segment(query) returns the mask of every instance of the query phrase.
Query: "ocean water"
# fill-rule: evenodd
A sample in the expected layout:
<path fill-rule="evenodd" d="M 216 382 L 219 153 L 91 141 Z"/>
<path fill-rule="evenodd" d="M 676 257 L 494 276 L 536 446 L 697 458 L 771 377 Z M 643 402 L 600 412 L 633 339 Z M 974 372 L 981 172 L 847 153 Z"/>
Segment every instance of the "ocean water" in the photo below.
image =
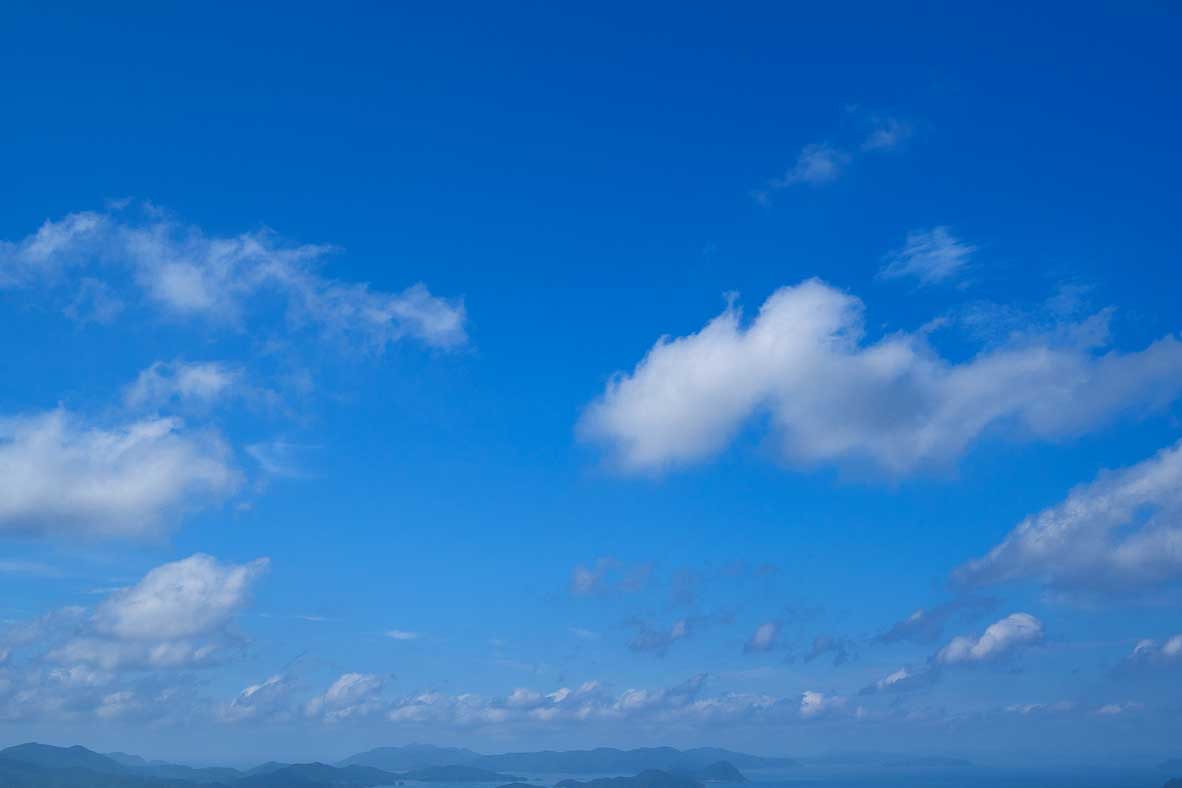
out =
<path fill-rule="evenodd" d="M 926 767 L 906 768 L 867 766 L 802 765 L 793 769 L 775 773 L 744 772 L 749 780 L 745 788 L 1161 788 L 1172 775 L 1152 769 L 1082 768 L 1078 769 L 1005 769 L 980 766 L 960 767 Z M 518 774 L 522 781 L 544 788 L 564 779 L 589 780 L 591 775 L 550 774 L 540 775 Z M 406 783 L 401 788 L 497 788 L 487 783 Z M 710 788 L 730 788 L 721 784 L 712 784 Z"/>
<path fill-rule="evenodd" d="M 806 765 L 791 774 L 755 777 L 748 774 L 752 788 L 1161 788 L 1170 776 L 1150 769 L 1004 769 L 978 766 L 945 768 L 941 767 L 906 768 L 813 766 Z"/>

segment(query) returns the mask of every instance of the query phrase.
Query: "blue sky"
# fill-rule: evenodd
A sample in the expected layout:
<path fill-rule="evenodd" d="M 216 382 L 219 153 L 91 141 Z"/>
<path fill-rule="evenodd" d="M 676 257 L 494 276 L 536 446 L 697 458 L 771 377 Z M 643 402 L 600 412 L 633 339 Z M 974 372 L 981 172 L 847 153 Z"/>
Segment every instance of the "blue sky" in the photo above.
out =
<path fill-rule="evenodd" d="M 1182 485 L 1177 240 L 1179 16 L 1166 6 L 1002 7 L 979 13 L 922 5 L 826 8 L 603 5 L 579 10 L 546 5 L 173 8 L 126 4 L 101 15 L 62 5 L 15 3 L 0 16 L 4 109 L 0 135 L 0 347 L 5 361 L 0 396 L 0 739 L 75 742 L 169 757 L 340 756 L 367 746 L 423 740 L 495 750 L 597 745 L 712 744 L 786 755 L 856 748 L 964 754 L 987 760 L 1155 759 L 1177 754 L 1182 666 Z"/>

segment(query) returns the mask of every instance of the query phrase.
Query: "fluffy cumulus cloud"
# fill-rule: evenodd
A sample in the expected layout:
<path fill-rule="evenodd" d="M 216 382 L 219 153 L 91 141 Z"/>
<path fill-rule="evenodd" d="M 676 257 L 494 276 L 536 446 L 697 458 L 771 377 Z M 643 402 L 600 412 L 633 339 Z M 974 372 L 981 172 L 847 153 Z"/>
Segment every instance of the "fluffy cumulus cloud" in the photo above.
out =
<path fill-rule="evenodd" d="M 1178 634 L 1168 638 L 1163 642 L 1151 639 L 1143 639 L 1136 644 L 1131 653 L 1121 662 L 1120 669 L 1158 668 L 1163 667 L 1173 668 L 1182 667 L 1182 634 Z"/>
<path fill-rule="evenodd" d="M 1044 637 L 1044 627 L 1040 620 L 1028 613 L 1020 612 L 1005 617 L 988 626 L 980 636 L 957 636 L 933 654 L 924 665 L 902 667 L 861 690 L 861 694 L 910 692 L 930 687 L 938 681 L 943 670 L 999 662 L 1011 658 L 1021 650 L 1041 643 Z"/>
<path fill-rule="evenodd" d="M 693 725 L 720 722 L 761 724 L 776 721 L 782 722 L 815 716 L 803 712 L 798 699 L 746 693 L 706 693 L 707 676 L 700 674 L 674 686 L 661 689 L 627 689 L 617 693 L 610 692 L 597 682 L 588 682 L 576 687 L 562 687 L 547 693 L 520 688 L 501 698 L 488 698 L 471 694 L 422 693 L 393 701 L 387 713 L 389 721 L 406 724 L 441 723 L 456 726 L 587 724 L 598 722 L 630 721 L 639 724 L 672 725 L 680 724 Z"/>
<path fill-rule="evenodd" d="M 60 719 L 152 717 L 190 710 L 195 680 L 189 671 L 219 663 L 245 642 L 229 625 L 249 601 L 251 587 L 267 566 L 265 559 L 243 564 L 226 564 L 201 554 L 154 568 L 137 584 L 111 593 L 94 608 L 72 607 L 57 609 L 35 620 L 9 627 L 0 637 L 5 652 L 15 654 L 20 670 L 10 671 L 7 697 L 0 697 L 0 717 L 23 719 Z M 279 691 L 265 683 L 247 691 L 224 710 L 227 716 L 246 719 L 249 704 L 262 708 L 264 701 Z"/>
<path fill-rule="evenodd" d="M 1024 520 L 987 554 L 958 568 L 953 578 L 970 585 L 1032 579 L 1066 589 L 1118 594 L 1151 588 L 1182 580 L 1182 442 L 1128 468 L 1103 473 L 1093 482 L 1074 488 L 1064 501 Z"/>
<path fill-rule="evenodd" d="M 1170 335 L 1137 352 L 1097 354 L 1093 348 L 1035 337 L 993 348 L 962 362 L 947 361 L 930 347 L 923 333 L 896 333 L 868 343 L 865 339 L 862 302 L 816 279 L 775 291 L 748 325 L 733 304 L 694 335 L 659 339 L 632 372 L 614 375 L 602 396 L 587 407 L 579 424 L 580 436 L 606 446 L 618 466 L 626 471 L 651 472 L 704 461 L 726 449 L 743 427 L 765 414 L 783 458 L 804 467 L 833 463 L 862 465 L 896 476 L 952 462 L 991 426 L 1016 438 L 1051 439 L 1079 434 L 1129 408 L 1164 406 L 1182 390 L 1182 343 Z"/>
<path fill-rule="evenodd" d="M 246 602 L 252 584 L 267 569 L 268 559 L 260 559 L 244 564 L 224 564 L 207 555 L 196 555 L 152 569 L 138 584 L 111 594 L 96 610 L 93 619 L 94 628 L 99 633 L 126 640 L 153 640 L 186 638 L 204 634 L 222 628 Z"/>
<path fill-rule="evenodd" d="M 1020 648 L 1036 644 L 1042 641 L 1044 633 L 1041 621 L 1027 613 L 1014 613 L 992 624 L 979 637 L 957 636 L 935 655 L 935 661 L 942 665 L 952 665 L 991 662 L 1002 658 Z"/>
<path fill-rule="evenodd" d="M 434 347 L 449 348 L 465 344 L 465 313 L 462 301 L 437 298 L 420 283 L 394 294 L 375 290 L 366 285 L 329 278 L 318 271 L 325 257 L 336 250 L 326 245 L 289 245 L 267 230 L 228 236 L 209 235 L 150 208 L 141 220 L 124 211 L 74 213 L 55 221 L 46 221 L 36 232 L 19 241 L 0 241 L 0 287 L 72 287 L 79 293 L 71 307 L 112 320 L 123 305 L 113 293 L 126 285 L 167 316 L 241 327 L 250 311 L 264 311 L 267 302 L 277 299 L 283 304 L 289 327 L 307 327 L 378 350 L 402 338 L 413 338 Z"/>
<path fill-rule="evenodd" d="M 31 533 L 83 533 L 89 536 L 140 536 L 156 532 L 182 511 L 220 501 L 235 491 L 240 482 L 227 446 L 215 433 L 187 431 L 181 421 L 171 418 L 148 418 L 111 426 L 95 426 L 61 409 L 46 413 L 0 418 L 0 531 Z"/>
<path fill-rule="evenodd" d="M 696 727 L 720 723 L 735 725 L 797 724 L 847 713 L 846 698 L 812 691 L 785 697 L 764 694 L 708 691 L 709 677 L 702 673 L 665 688 L 630 688 L 614 692 L 595 680 L 546 691 L 520 686 L 500 696 L 424 691 L 397 697 L 387 697 L 385 680 L 373 674 L 347 673 L 337 678 L 324 692 L 301 704 L 304 719 L 329 724 L 381 719 L 400 728 L 516 728 L 529 729 L 610 724 L 625 722 L 662 729 L 668 726 Z M 277 676 L 248 688 L 217 710 L 223 722 L 282 718 L 292 706 L 290 678 Z"/>
<path fill-rule="evenodd" d="M 888 256 L 879 274 L 884 279 L 914 278 L 924 285 L 940 283 L 961 276 L 969 264 L 976 247 L 957 239 L 948 227 L 940 226 L 929 230 L 914 231 L 908 234 L 904 246 Z"/>
<path fill-rule="evenodd" d="M 829 715 L 845 709 L 847 702 L 846 698 L 836 695 L 829 695 L 816 691 L 805 691 L 801 697 L 799 711 L 800 716 L 805 719 L 812 719 Z"/>
<path fill-rule="evenodd" d="M 226 629 L 232 619 L 248 602 L 253 584 L 268 566 L 267 558 L 244 564 L 224 564 L 207 555 L 197 554 L 189 558 L 155 567 L 138 584 L 113 592 L 95 608 L 72 636 L 48 652 L 47 659 L 58 664 L 95 666 L 107 670 L 126 668 L 165 668 L 188 667 L 211 663 L 235 640 Z"/>

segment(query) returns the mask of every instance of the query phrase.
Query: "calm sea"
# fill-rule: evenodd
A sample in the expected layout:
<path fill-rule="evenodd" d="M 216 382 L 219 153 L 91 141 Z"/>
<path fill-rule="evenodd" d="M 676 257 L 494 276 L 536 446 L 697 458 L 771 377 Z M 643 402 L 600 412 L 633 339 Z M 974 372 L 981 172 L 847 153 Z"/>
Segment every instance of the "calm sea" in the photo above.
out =
<path fill-rule="evenodd" d="M 750 781 L 745 788 L 1161 788 L 1172 775 L 1152 769 L 1004 769 L 980 766 L 947 768 L 941 767 L 897 768 L 891 767 L 801 765 L 791 770 L 778 773 L 746 773 Z M 551 786 L 563 779 L 589 780 L 589 775 L 521 775 L 522 781 L 535 784 L 540 788 Z M 407 783 L 401 788 L 497 788 L 491 784 L 453 783 Z M 721 784 L 714 784 L 711 788 L 729 788 Z"/>

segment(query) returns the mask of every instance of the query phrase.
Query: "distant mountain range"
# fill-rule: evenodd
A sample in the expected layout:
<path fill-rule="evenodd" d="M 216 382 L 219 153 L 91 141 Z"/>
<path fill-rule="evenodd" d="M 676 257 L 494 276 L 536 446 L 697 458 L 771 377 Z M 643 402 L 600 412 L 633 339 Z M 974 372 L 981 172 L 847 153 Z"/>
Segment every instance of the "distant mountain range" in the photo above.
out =
<path fill-rule="evenodd" d="M 381 748 L 353 756 L 335 765 L 319 763 L 290 764 L 271 761 L 244 771 L 226 767 L 200 768 L 147 759 L 120 751 L 103 755 L 80 746 L 60 747 L 30 743 L 0 750 L 0 785 L 4 788 L 373 788 L 410 783 L 468 783 L 509 784 L 515 788 L 540 788 L 536 783 L 525 783 L 506 771 L 540 774 L 636 774 L 632 777 L 598 778 L 585 783 L 566 781 L 559 788 L 703 788 L 703 782 L 742 782 L 746 779 L 732 761 L 765 768 L 793 765 L 792 760 L 766 758 L 710 748 L 681 751 L 672 748 L 616 749 L 483 755 L 469 750 L 418 745 Z"/>
<path fill-rule="evenodd" d="M 372 788 L 412 782 L 481 783 L 503 783 L 515 780 L 514 776 L 468 765 L 448 765 L 428 766 L 401 771 L 390 771 L 359 764 L 335 766 L 321 763 L 293 764 L 269 762 L 244 772 L 226 767 L 199 768 L 145 759 L 124 753 L 100 754 L 79 746 L 65 748 L 31 743 L 0 750 L 0 786 L 11 788 Z"/>
<path fill-rule="evenodd" d="M 381 747 L 349 757 L 339 762 L 340 766 L 357 765 L 365 765 L 392 771 L 404 771 L 438 766 L 467 765 L 481 757 L 480 753 L 462 748 L 443 747 L 421 744 L 413 744 L 399 747 Z"/>
<path fill-rule="evenodd" d="M 664 747 L 632 749 L 599 748 L 587 750 L 526 752 L 486 755 L 463 749 L 411 745 L 406 747 L 384 747 L 357 754 L 341 761 L 339 765 L 363 765 L 393 771 L 445 765 L 464 765 L 491 770 L 531 774 L 586 774 L 623 775 L 652 770 L 693 774 L 713 764 L 725 761 L 738 769 L 782 769 L 798 765 L 793 759 L 761 757 L 717 748 L 698 748 L 686 750 Z"/>

